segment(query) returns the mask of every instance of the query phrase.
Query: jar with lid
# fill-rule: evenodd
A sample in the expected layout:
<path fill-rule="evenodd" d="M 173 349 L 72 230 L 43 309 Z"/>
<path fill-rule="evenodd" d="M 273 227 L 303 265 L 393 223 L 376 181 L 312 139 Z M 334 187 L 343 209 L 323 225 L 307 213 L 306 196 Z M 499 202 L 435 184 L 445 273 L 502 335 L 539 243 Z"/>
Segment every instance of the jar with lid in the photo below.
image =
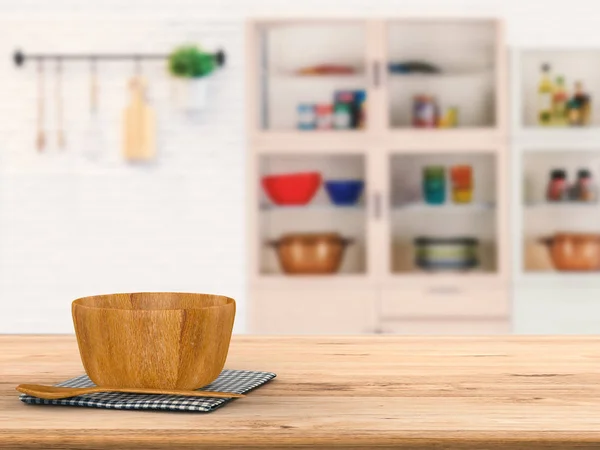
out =
<path fill-rule="evenodd" d="M 566 175 L 566 171 L 561 169 L 556 169 L 551 171 L 547 191 L 547 200 L 551 202 L 560 201 L 564 200 L 566 196 L 567 192 Z"/>
<path fill-rule="evenodd" d="M 423 197 L 426 203 L 434 205 L 439 205 L 445 203 L 446 199 L 446 178 L 444 166 L 426 166 L 423 170 Z"/>
<path fill-rule="evenodd" d="M 298 105 L 297 110 L 298 117 L 298 121 L 297 125 L 299 130 L 314 130 L 316 126 L 316 119 L 315 106 L 312 104 L 303 103 Z"/>
<path fill-rule="evenodd" d="M 317 129 L 324 130 L 332 129 L 333 125 L 333 104 L 318 104 L 316 107 L 316 123 Z"/>
<path fill-rule="evenodd" d="M 571 199 L 576 201 L 589 202 L 595 202 L 597 198 L 597 188 L 593 181 L 592 176 L 590 171 L 586 169 L 580 169 L 578 172 L 577 180 L 572 190 L 571 195 Z"/>
<path fill-rule="evenodd" d="M 339 103 L 335 105 L 333 121 L 335 129 L 350 129 L 352 120 L 351 113 L 351 109 L 349 104 L 343 103 Z"/>
<path fill-rule="evenodd" d="M 473 192 L 473 184 L 472 167 L 469 165 L 459 165 L 451 167 L 452 191 L 452 196 L 454 203 L 461 204 L 466 204 L 472 202 Z"/>

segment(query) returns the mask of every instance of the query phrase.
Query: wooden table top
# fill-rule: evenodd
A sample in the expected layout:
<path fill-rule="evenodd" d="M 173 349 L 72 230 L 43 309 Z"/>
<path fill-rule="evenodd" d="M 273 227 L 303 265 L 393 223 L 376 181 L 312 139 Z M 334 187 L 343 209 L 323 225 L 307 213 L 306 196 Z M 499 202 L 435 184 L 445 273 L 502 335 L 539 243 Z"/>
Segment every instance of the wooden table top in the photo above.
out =
<path fill-rule="evenodd" d="M 55 383 L 83 373 L 74 336 L 0 336 L 0 448 L 77 449 L 272 448 L 372 448 L 501 449 L 600 448 L 600 338 L 576 337 L 381 337 L 233 337 L 227 368 L 273 371 L 279 375 L 274 381 L 210 414 L 124 411 L 26 405 L 19 401 L 15 386 L 20 383 Z"/>

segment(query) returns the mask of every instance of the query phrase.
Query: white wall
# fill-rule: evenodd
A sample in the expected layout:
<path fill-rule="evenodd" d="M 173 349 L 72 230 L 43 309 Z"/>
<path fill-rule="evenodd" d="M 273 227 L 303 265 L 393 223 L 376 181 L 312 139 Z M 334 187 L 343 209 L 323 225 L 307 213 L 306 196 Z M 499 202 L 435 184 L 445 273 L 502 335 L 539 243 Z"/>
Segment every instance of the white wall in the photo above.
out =
<path fill-rule="evenodd" d="M 380 17 L 405 15 L 500 16 L 508 20 L 508 40 L 511 45 L 599 45 L 600 35 L 597 24 L 600 5 L 594 0 L 565 2 L 554 0 L 303 0 L 132 0 L 125 2 L 114 0 L 5 0 L 0 2 L 0 271 L 0 333 L 72 332 L 69 305 L 75 297 L 103 292 L 138 290 L 175 290 L 220 292 L 236 297 L 240 303 L 236 331 L 244 332 L 244 240 L 243 19 L 249 16 L 293 16 L 298 15 Z M 9 59 L 14 48 L 40 52 L 65 51 L 166 52 L 181 41 L 200 41 L 209 48 L 224 47 L 229 58 L 227 68 L 215 76 L 209 110 L 195 118 L 182 116 L 169 106 L 169 84 L 159 63 L 143 66 L 150 83 L 152 101 L 160 117 L 160 157 L 155 167 L 128 167 L 118 160 L 120 112 L 126 101 L 125 83 L 133 68 L 129 64 L 114 64 L 100 66 L 103 120 L 106 144 L 103 161 L 92 164 L 78 157 L 87 120 L 88 67 L 75 64 L 65 65 L 66 116 L 68 148 L 62 155 L 54 147 L 54 133 L 47 154 L 37 155 L 33 146 L 35 123 L 35 75 L 32 64 L 17 70 Z"/>

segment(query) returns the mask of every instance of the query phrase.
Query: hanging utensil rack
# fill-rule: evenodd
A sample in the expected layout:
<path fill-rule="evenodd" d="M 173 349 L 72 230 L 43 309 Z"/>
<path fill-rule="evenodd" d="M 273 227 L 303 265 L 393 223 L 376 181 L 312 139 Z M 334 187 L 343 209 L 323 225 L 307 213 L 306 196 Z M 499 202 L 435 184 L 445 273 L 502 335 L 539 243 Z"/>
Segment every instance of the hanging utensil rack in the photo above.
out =
<path fill-rule="evenodd" d="M 167 54 L 160 54 L 126 53 L 122 54 L 114 53 L 99 53 L 95 54 L 79 53 L 66 54 L 54 53 L 50 53 L 46 54 L 38 53 L 27 54 L 21 50 L 16 50 L 13 55 L 13 60 L 16 66 L 22 66 L 27 60 L 42 61 L 50 60 L 61 61 L 133 61 L 140 62 L 144 60 L 166 60 L 170 56 Z M 225 65 L 226 54 L 221 50 L 214 53 L 215 59 L 219 67 Z"/>

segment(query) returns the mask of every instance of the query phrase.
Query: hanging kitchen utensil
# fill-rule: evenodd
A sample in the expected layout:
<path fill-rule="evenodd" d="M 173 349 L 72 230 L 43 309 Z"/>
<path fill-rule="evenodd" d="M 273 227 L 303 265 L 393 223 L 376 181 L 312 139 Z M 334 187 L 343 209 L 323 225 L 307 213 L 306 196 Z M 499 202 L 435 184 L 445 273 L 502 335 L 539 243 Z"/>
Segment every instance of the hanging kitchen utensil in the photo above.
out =
<path fill-rule="evenodd" d="M 46 143 L 44 127 L 45 99 L 44 93 L 45 89 L 44 76 L 44 69 L 43 60 L 39 59 L 37 68 L 38 72 L 38 98 L 37 113 L 38 117 L 37 126 L 36 147 L 39 152 L 43 151 Z"/>
<path fill-rule="evenodd" d="M 57 144 L 60 149 L 64 149 L 66 146 L 66 142 L 63 123 L 63 109 L 62 86 L 62 63 L 61 58 L 57 59 L 56 72 L 56 103 L 57 139 Z"/>
<path fill-rule="evenodd" d="M 104 141 L 100 119 L 98 99 L 99 89 L 96 60 L 92 59 L 90 67 L 90 114 L 88 126 L 85 133 L 83 149 L 84 155 L 90 159 L 95 160 L 99 159 L 103 148 Z"/>
<path fill-rule="evenodd" d="M 133 161 L 146 161 L 154 159 L 156 152 L 156 120 L 154 112 L 147 102 L 145 97 L 146 93 L 146 83 L 140 75 L 141 71 L 139 60 L 136 60 L 136 75 L 129 83 L 131 92 L 130 103 L 126 108 L 124 112 L 123 137 L 123 153 L 126 160 Z"/>

